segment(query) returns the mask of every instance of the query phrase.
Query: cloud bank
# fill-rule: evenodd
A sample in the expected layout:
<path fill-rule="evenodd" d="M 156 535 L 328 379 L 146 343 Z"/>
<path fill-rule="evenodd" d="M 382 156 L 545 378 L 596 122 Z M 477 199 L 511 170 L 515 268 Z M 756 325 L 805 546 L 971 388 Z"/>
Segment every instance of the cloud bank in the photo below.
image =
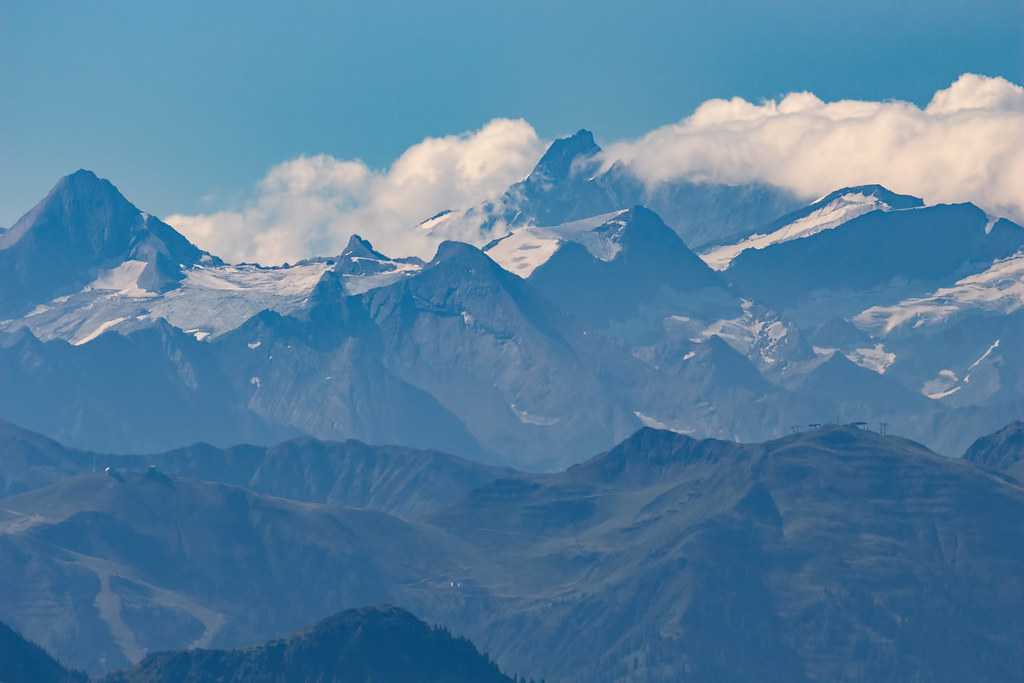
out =
<path fill-rule="evenodd" d="M 620 159 L 648 184 L 684 179 L 732 184 L 766 182 L 785 187 L 811 199 L 845 186 L 878 183 L 893 191 L 919 196 L 927 203 L 973 202 L 991 213 L 1008 216 L 1019 221 L 1024 215 L 1024 88 L 1004 79 L 965 74 L 948 88 L 938 91 L 924 109 L 903 101 L 870 102 L 848 100 L 826 103 L 809 92 L 792 93 L 779 100 L 754 104 L 739 98 L 707 101 L 683 121 L 657 129 L 637 140 L 613 144 L 604 151 L 606 165 Z"/>
<path fill-rule="evenodd" d="M 872 102 L 847 100 L 825 103 L 810 92 L 791 93 L 777 101 L 709 100 L 683 121 L 656 129 L 636 140 L 609 144 L 602 157 L 607 165 L 621 159 L 647 184 L 685 180 L 727 183 L 765 182 L 785 187 L 810 200 L 844 186 L 879 183 L 897 192 L 920 196 L 928 203 L 972 201 L 993 214 L 1024 222 L 1024 88 L 1004 79 L 965 74 L 949 87 L 937 92 L 925 108 L 903 101 Z M 340 160 L 327 155 L 299 158 L 274 166 L 256 186 L 253 198 L 242 211 L 191 216 L 175 215 L 165 219 L 198 245 L 230 261 L 254 261 L 268 265 L 340 252 L 352 234 L 361 234 L 386 254 L 430 256 L 436 246 L 428 234 L 414 226 L 442 210 L 465 208 L 501 194 L 510 185 L 526 176 L 544 151 L 545 143 L 524 120 L 495 119 L 476 131 L 442 138 L 429 138 L 409 148 L 387 170 L 374 170 L 357 160 Z"/>
<path fill-rule="evenodd" d="M 502 193 L 511 184 L 526 177 L 546 148 L 530 124 L 522 120 L 494 119 L 476 132 L 426 139 L 405 151 L 386 171 L 373 170 L 359 160 L 340 160 L 328 155 L 304 156 L 274 166 L 257 185 L 254 197 L 243 210 L 191 216 L 173 215 L 164 219 L 199 246 L 231 262 L 254 262 L 272 266 L 316 255 L 338 255 L 352 234 L 359 234 L 386 254 L 431 256 L 435 247 L 428 234 L 414 229 L 417 224 L 445 209 L 466 207 Z"/>

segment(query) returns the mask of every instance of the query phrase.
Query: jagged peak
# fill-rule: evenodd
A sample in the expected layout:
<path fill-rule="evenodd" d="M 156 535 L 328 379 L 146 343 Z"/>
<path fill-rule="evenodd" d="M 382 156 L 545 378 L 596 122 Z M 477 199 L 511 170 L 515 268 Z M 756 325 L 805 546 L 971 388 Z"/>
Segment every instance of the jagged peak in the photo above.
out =
<path fill-rule="evenodd" d="M 341 258 L 352 257 L 356 257 L 371 258 L 379 260 L 388 260 L 386 256 L 375 250 L 370 242 L 362 238 L 358 234 L 353 234 L 350 239 L 346 247 L 341 254 Z"/>
<path fill-rule="evenodd" d="M 560 180 L 569 176 L 573 169 L 574 164 L 598 154 L 602 150 L 596 143 L 592 133 L 585 129 L 581 129 L 572 136 L 555 140 L 549 147 L 536 166 L 528 179 L 550 181 Z"/>
<path fill-rule="evenodd" d="M 446 240 L 441 243 L 438 247 L 434 257 L 428 265 L 432 266 L 451 261 L 466 261 L 472 263 L 486 263 L 493 264 L 493 261 L 482 251 L 476 247 L 460 241 Z"/>
<path fill-rule="evenodd" d="M 92 171 L 81 169 L 59 179 L 43 200 L 23 216 L 9 229 L 0 234 L 0 249 L 6 249 L 17 243 L 37 225 L 50 217 L 61 221 L 64 217 L 91 212 L 101 212 L 105 215 L 112 216 L 130 217 L 142 213 L 127 200 L 109 180 L 100 178 Z"/>
<path fill-rule="evenodd" d="M 923 200 L 915 196 L 896 193 L 879 184 L 864 184 L 866 185 L 851 186 L 838 189 L 826 195 L 812 204 L 811 206 L 825 205 L 847 195 L 861 195 L 876 198 L 892 209 L 898 209 L 915 208 L 924 206 Z"/>
<path fill-rule="evenodd" d="M 23 313 L 53 297 L 77 291 L 104 270 L 114 269 L 130 259 L 148 263 L 139 285 L 150 291 L 161 292 L 171 288 L 183 278 L 183 268 L 197 263 L 219 264 L 220 260 L 199 249 L 174 228 L 141 211 L 125 198 L 113 184 L 90 171 L 82 169 L 60 179 L 46 197 L 27 213 L 10 229 L 0 234 L 0 257 L 4 272 L 0 274 L 0 309 L 10 315 Z"/>
<path fill-rule="evenodd" d="M 117 190 L 107 179 L 101 178 L 92 171 L 87 169 L 82 168 L 61 178 L 56 187 L 63 185 L 76 185 L 80 186 L 87 185 L 95 185 L 101 187 Z"/>
<path fill-rule="evenodd" d="M 109 180 L 100 177 L 92 171 L 87 169 L 80 169 L 59 179 L 48 194 L 48 197 L 69 193 L 89 195 L 107 195 L 128 202 L 121 193 Z"/>

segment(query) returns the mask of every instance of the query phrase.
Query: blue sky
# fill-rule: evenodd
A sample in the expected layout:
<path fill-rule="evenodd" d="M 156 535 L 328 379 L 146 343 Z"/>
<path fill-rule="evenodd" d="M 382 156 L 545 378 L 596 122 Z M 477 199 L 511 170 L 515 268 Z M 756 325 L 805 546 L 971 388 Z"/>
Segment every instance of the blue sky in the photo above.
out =
<path fill-rule="evenodd" d="M 440 2 L 175 2 L 177 3 L 0 1 L 0 225 L 9 225 L 41 198 L 59 177 L 82 166 L 112 180 L 136 205 L 158 215 L 237 209 L 270 167 L 301 155 L 327 154 L 383 168 L 421 139 L 478 129 L 495 117 L 526 118 L 543 140 L 589 127 L 603 143 L 641 136 L 655 127 L 681 120 L 708 98 L 740 96 L 752 102 L 806 89 L 826 101 L 848 98 L 873 100 L 900 99 L 922 105 L 965 71 L 1024 82 L 1021 2 L 796 2 Z"/>

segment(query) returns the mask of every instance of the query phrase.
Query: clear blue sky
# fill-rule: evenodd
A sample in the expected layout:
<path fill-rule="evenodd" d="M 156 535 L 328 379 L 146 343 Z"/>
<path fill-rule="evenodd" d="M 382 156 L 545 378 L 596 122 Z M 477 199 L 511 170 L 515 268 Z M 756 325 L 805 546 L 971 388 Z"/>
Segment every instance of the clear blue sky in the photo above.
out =
<path fill-rule="evenodd" d="M 113 181 L 139 207 L 159 215 L 227 209 L 242 199 L 270 166 L 301 154 L 327 153 L 383 167 L 421 138 L 473 130 L 494 117 L 523 117 L 548 139 L 586 127 L 606 142 L 631 137 L 689 115 L 697 104 L 711 97 L 769 98 L 793 90 L 810 90 L 822 98 L 905 99 L 921 104 L 965 71 L 1024 82 L 1024 4 L 1019 0 L 874 1 L 604 1 L 310 2 L 61 2 L 0 0 L 0 225 L 9 226 L 65 174 L 84 166 Z"/>

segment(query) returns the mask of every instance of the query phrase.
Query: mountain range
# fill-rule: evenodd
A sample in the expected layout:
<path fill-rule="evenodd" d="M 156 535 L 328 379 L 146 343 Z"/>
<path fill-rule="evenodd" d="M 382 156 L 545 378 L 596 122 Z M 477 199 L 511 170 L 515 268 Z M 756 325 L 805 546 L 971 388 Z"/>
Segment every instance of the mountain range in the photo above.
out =
<path fill-rule="evenodd" d="M 167 651 L 149 654 L 138 664 L 102 677 L 103 683 L 178 683 L 212 681 L 267 682 L 284 680 L 299 683 L 356 683 L 422 681 L 479 682 L 510 682 L 486 656 L 480 655 L 469 641 L 452 637 L 446 629 L 429 626 L 405 611 L 392 606 L 372 606 L 342 612 L 304 629 L 261 645 L 235 650 L 209 650 Z M 0 678 L 7 683 L 82 683 L 89 680 L 83 673 L 67 670 L 38 646 L 25 640 L 4 624 L 0 623 Z"/>
<path fill-rule="evenodd" d="M 0 618 L 71 665 L 97 675 L 144 661 L 149 652 L 198 648 L 202 651 L 247 648 L 362 604 L 391 603 L 469 638 L 506 670 L 554 680 L 749 680 L 752 670 L 765 680 L 1009 680 L 1021 667 L 1024 541 L 1018 521 L 1024 513 L 1024 487 L 1009 472 L 1020 456 L 1016 424 L 969 449 L 986 457 L 949 459 L 908 440 L 833 424 L 761 444 L 697 439 L 664 430 L 642 429 L 610 450 L 556 474 L 492 471 L 468 488 L 455 468 L 417 487 L 420 496 L 437 502 L 400 513 L 273 497 L 225 483 L 186 478 L 149 467 L 143 455 L 95 473 L 75 473 L 93 457 L 8 426 L 1 449 L 5 479 L 43 485 L 4 499 L 0 516 Z M 235 477 L 241 452 L 208 450 L 203 454 L 164 453 L 156 462 L 201 463 L 207 476 Z M 362 446 L 365 464 L 380 450 L 373 489 L 382 494 L 409 472 L 409 461 L 377 447 Z M 284 445 L 297 464 L 356 446 L 302 440 Z M 260 652 L 158 656 L 150 664 L 254 661 Z M 66 473 L 48 486 L 30 470 Z M 251 459 L 266 462 L 272 449 Z"/>
<path fill-rule="evenodd" d="M 148 656 L 137 666 L 103 677 L 104 683 L 179 683 L 217 680 L 226 683 L 267 683 L 285 680 L 297 683 L 368 683 L 380 681 L 494 683 L 508 683 L 512 681 L 466 640 L 453 638 L 445 629 L 433 628 L 403 610 L 388 605 L 342 612 L 298 632 L 262 645 L 230 651 L 202 650 L 156 653 Z"/>
<path fill-rule="evenodd" d="M 947 454 L 959 453 L 974 439 L 1024 415 L 1024 368 L 1013 350 L 1024 344 L 1021 281 L 1024 229 L 970 205 L 933 206 L 875 185 L 841 189 L 802 208 L 788 193 L 765 186 L 732 187 L 698 183 L 642 183 L 621 163 L 604 169 L 592 134 L 582 132 L 554 143 L 527 178 L 490 203 L 438 215 L 418 228 L 437 237 L 479 235 L 468 242 L 443 241 L 432 260 L 386 256 L 355 235 L 341 254 L 277 268 L 228 264 L 192 245 L 174 229 L 131 205 L 110 183 L 82 170 L 61 180 L 47 197 L 0 237 L 0 404 L 0 416 L 77 447 L 106 452 L 162 451 L 199 442 L 270 444 L 302 435 L 446 451 L 484 463 L 538 470 L 563 468 L 647 425 L 707 437 L 757 441 L 786 433 L 796 424 L 856 421 L 880 424 Z"/>

